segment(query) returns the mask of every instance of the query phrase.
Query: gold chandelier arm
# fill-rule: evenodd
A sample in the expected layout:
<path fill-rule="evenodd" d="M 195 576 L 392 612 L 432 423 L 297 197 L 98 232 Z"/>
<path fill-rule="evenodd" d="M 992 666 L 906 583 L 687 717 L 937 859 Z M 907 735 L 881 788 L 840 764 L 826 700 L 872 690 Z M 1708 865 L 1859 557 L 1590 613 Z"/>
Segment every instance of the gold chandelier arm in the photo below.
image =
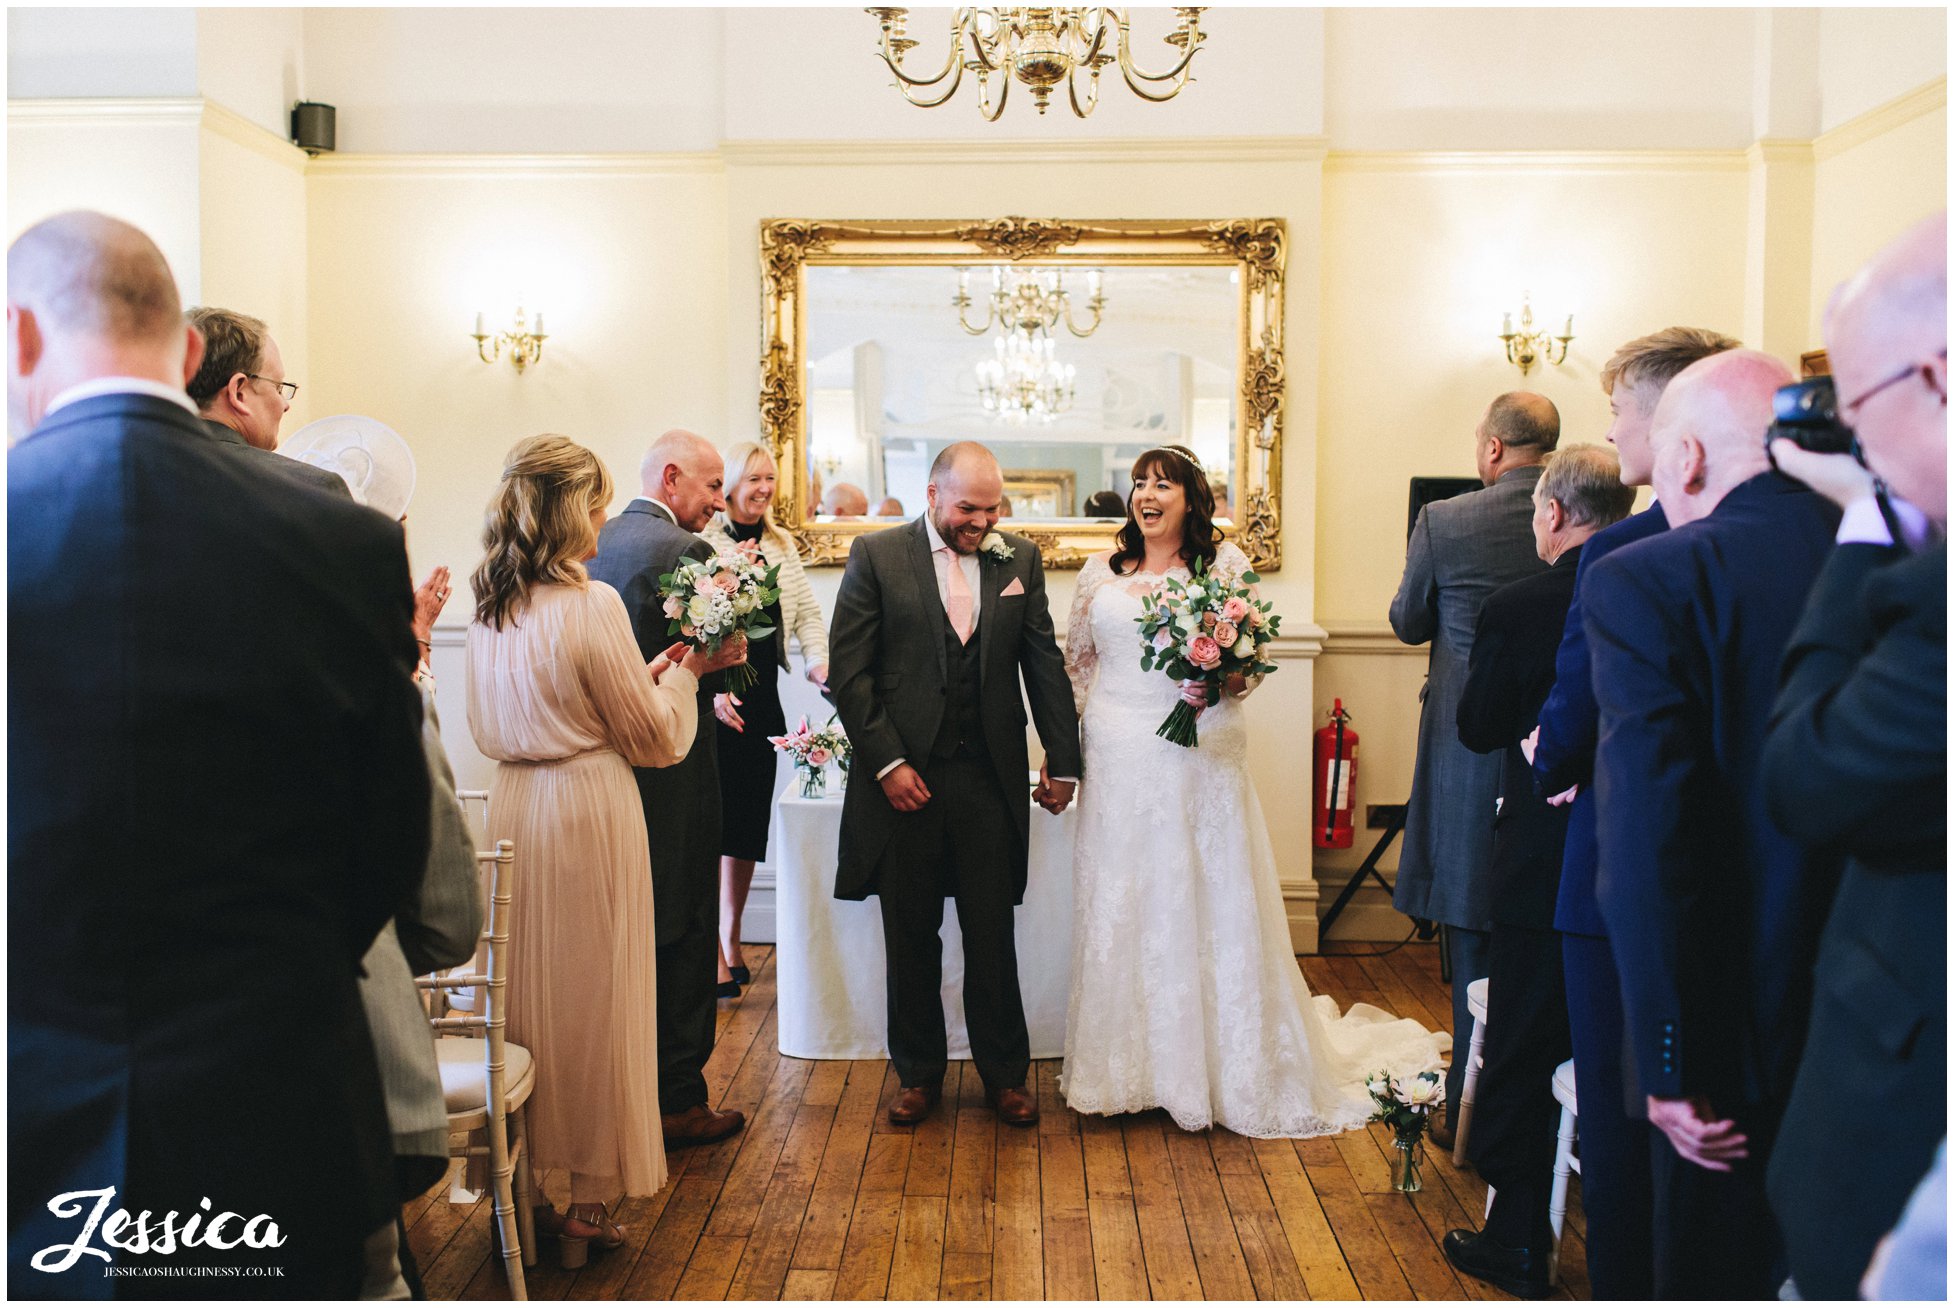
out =
<path fill-rule="evenodd" d="M 1130 25 L 1123 14 L 1119 23 L 1118 65 L 1129 88 L 1142 98 L 1155 103 L 1160 103 L 1172 98 L 1184 87 L 1192 59 L 1201 47 L 1205 35 L 1199 31 L 1198 20 L 1190 19 L 1177 33 L 1186 33 L 1188 47 L 1172 68 L 1160 73 L 1150 73 L 1140 68 L 1134 63 L 1130 42 Z M 1153 94 L 1142 83 L 1156 84 L 1173 84 L 1162 94 Z"/>
<path fill-rule="evenodd" d="M 946 102 L 959 86 L 963 68 L 961 55 L 964 30 L 970 10 L 958 10 L 954 17 L 949 50 L 945 65 L 935 76 L 923 78 L 913 77 L 904 72 L 892 47 L 893 28 L 885 24 L 882 30 L 882 42 L 878 53 L 897 80 L 898 87 L 911 103 L 923 107 L 936 107 Z M 910 90 L 935 87 L 942 83 L 949 78 L 950 85 L 936 99 L 918 99 Z"/>
<path fill-rule="evenodd" d="M 1091 336 L 1101 324 L 1102 316 L 1102 301 L 1098 299 L 1089 300 L 1088 306 L 1091 310 L 1091 317 L 1088 325 L 1082 329 L 1075 320 L 1071 300 L 1068 295 L 1064 305 L 1064 317 L 1068 331 L 1074 336 L 1082 339 Z"/>
<path fill-rule="evenodd" d="M 1071 107 L 1076 116 L 1082 119 L 1089 117 L 1096 107 L 1099 90 L 1099 69 L 1095 67 L 1091 68 L 1088 75 L 1088 90 L 1083 106 L 1078 94 L 1077 83 L 1079 70 L 1085 64 L 1077 64 L 1067 76 L 1067 89 Z"/>
<path fill-rule="evenodd" d="M 980 113 L 986 121 L 995 122 L 1001 115 L 1007 101 L 1012 80 L 1008 74 L 1000 78 L 1000 89 L 995 108 L 990 107 L 988 103 L 988 79 L 980 76 L 979 85 L 979 105 Z"/>

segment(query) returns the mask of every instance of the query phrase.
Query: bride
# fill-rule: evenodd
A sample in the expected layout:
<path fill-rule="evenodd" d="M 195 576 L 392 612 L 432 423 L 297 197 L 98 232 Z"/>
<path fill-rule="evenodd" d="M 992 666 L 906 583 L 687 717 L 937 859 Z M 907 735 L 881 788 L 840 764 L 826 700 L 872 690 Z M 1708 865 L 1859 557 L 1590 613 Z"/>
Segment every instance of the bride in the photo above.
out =
<path fill-rule="evenodd" d="M 1340 1017 L 1333 1000 L 1310 995 L 1293 954 L 1270 839 L 1247 769 L 1247 721 L 1241 701 L 1255 687 L 1237 680 L 1218 703 L 1208 705 L 1203 682 L 1173 684 L 1159 672 L 1142 672 L 1138 624 L 1144 597 L 1200 559 L 1209 571 L 1245 573 L 1249 561 L 1237 547 L 1217 540 L 1214 496 L 1192 453 L 1171 445 L 1144 453 L 1135 464 L 1128 516 L 1114 550 L 1091 558 L 1080 574 L 1068 627 L 1066 661 L 1081 712 L 1085 765 L 1075 857 L 1075 915 L 1069 1010 L 1061 1091 L 1074 1110 L 1107 1115 L 1164 1107 L 1184 1130 L 1220 1125 L 1244 1136 L 1297 1138 L 1359 1127 L 1372 1109 L 1363 1082 L 1380 1069 L 1402 1074 L 1437 1067 L 1450 1038 L 1360 1003 Z M 1154 734 L 1179 697 L 1201 707 L 1198 748 L 1182 748 Z"/>

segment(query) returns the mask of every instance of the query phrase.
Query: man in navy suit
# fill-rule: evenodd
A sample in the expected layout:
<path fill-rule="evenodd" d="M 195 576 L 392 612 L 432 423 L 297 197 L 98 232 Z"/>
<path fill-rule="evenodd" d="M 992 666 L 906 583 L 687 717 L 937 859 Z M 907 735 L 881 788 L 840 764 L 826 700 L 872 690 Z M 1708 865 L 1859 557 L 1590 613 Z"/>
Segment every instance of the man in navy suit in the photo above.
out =
<path fill-rule="evenodd" d="M 1582 580 L 1591 567 L 1614 550 L 1668 528 L 1659 506 L 1653 506 L 1591 536 L 1582 551 L 1556 663 L 1554 685 L 1540 713 L 1537 746 L 1532 757 L 1538 793 L 1563 806 L 1571 805 L 1553 925 L 1561 934 L 1568 1009 L 1581 1113 L 1582 1200 L 1587 1222 L 1587 1272 L 1596 1299 L 1645 1299 L 1651 1292 L 1649 1142 L 1641 1110 L 1625 1111 L 1622 1014 L 1618 975 L 1594 896 L 1596 857 L 1592 778 L 1598 714 L 1582 617 Z M 1616 447 L 1625 486 L 1647 486 L 1651 477 L 1650 422 L 1669 381 L 1696 361 L 1739 345 L 1731 338 L 1700 328 L 1670 327 L 1621 345 L 1604 367 L 1600 380 L 1612 413 L 1606 439 Z"/>
<path fill-rule="evenodd" d="M 649 833 L 656 922 L 660 1103 L 666 1144 L 674 1147 L 719 1141 L 742 1128 L 745 1118 L 738 1110 L 714 1111 L 703 1072 L 715 1042 L 718 908 L 721 807 L 714 731 L 700 731 L 685 758 L 670 767 L 635 769 Z M 641 463 L 642 494 L 606 522 L 600 534 L 598 555 L 588 563 L 589 575 L 614 587 L 623 599 L 643 655 L 649 662 L 672 643 L 658 580 L 684 560 L 708 558 L 711 550 L 698 534 L 723 507 L 723 458 L 709 442 L 694 433 L 675 429 L 656 439 Z M 701 722 L 710 720 L 714 694 L 723 688 L 723 679 L 711 675 L 700 684 L 698 704 Z M 732 661 L 743 661 L 743 638 L 722 648 Z"/>
<path fill-rule="evenodd" d="M 1790 835 L 1845 857 L 1843 879 L 1820 949 L 1810 1034 L 1769 1176 L 1772 1203 L 1786 1236 L 1794 1282 L 1805 1298 L 1852 1298 L 1880 1238 L 1892 1229 L 1945 1134 L 1946 1020 L 1946 643 L 1947 413 L 1946 220 L 1943 212 L 1906 233 L 1835 294 L 1824 332 L 1844 419 L 1854 427 L 1871 471 L 1848 455 L 1813 454 L 1780 439 L 1771 448 L 1779 467 L 1842 506 L 1839 545 L 1816 586 L 1787 658 L 1764 759 L 1772 812 Z M 1895 542 L 1874 498 L 1874 472 L 1890 487 L 1902 539 Z"/>
<path fill-rule="evenodd" d="M 195 1280 L 195 1294 L 350 1299 L 368 1258 L 391 1253 L 395 1205 L 389 1125 L 358 985 L 361 959 L 396 906 L 419 891 L 430 843 L 429 775 L 421 748 L 406 554 L 399 525 L 346 500 L 306 490 L 212 441 L 182 387 L 201 351 L 160 250 L 133 226 L 96 214 L 66 213 L 29 228 L 8 250 L 9 424 L 23 439 L 8 453 L 9 721 L 9 1290 L 22 1297 L 104 1297 L 124 1288 L 95 1256 L 62 1257 L 95 1207 L 184 1218 L 234 1212 L 218 1238 L 232 1246 L 252 1217 L 275 1223 L 283 1244 L 109 1251 L 107 1220 L 87 1242 L 119 1267 L 250 1266 L 273 1274 Z M 266 978 L 303 978 L 303 1012 L 268 1008 Z"/>
<path fill-rule="evenodd" d="M 1618 550 L 1589 569 L 1583 607 L 1601 719 L 1596 768 L 1600 862 L 1596 895 L 1620 971 L 1633 1092 L 1645 1098 L 1650 1123 L 1661 1132 L 1652 1150 L 1654 1291 L 1657 1298 L 1769 1298 L 1784 1278 L 1783 1252 L 1765 1201 L 1763 1177 L 1803 1042 L 1818 935 L 1836 880 L 1829 862 L 1788 839 L 1766 813 L 1760 763 L 1779 662 L 1831 544 L 1840 513 L 1831 503 L 1769 467 L 1763 445 L 1776 390 L 1791 378 L 1779 360 L 1738 349 L 1695 363 L 1667 387 L 1652 422 L 1653 481 L 1670 530 Z"/>

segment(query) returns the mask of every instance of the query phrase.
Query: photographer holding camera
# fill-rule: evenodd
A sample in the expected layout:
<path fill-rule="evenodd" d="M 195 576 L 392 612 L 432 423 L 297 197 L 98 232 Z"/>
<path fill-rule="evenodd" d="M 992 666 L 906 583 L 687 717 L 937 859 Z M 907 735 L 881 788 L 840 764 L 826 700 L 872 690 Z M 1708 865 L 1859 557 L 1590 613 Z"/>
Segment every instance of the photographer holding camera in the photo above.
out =
<path fill-rule="evenodd" d="M 1767 1181 L 1798 1291 L 1804 1298 L 1852 1298 L 1879 1238 L 1891 1229 L 1945 1134 L 1946 846 L 1945 669 L 1947 438 L 1946 223 L 1944 212 L 1906 232 L 1834 294 L 1823 332 L 1837 388 L 1836 420 L 1827 424 L 1826 378 L 1784 388 L 1769 449 L 1777 468 L 1831 499 L 1844 510 L 1837 541 L 1787 651 L 1765 754 L 1764 781 L 1772 818 L 1794 840 L 1841 855 L 1846 865 L 1821 946 L 1808 1039 Z"/>

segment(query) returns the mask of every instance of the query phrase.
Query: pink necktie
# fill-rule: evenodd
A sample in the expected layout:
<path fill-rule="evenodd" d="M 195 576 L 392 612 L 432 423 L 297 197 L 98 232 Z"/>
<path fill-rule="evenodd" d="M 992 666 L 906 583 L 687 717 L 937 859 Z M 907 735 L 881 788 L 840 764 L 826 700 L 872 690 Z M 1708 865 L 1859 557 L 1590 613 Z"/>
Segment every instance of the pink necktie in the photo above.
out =
<path fill-rule="evenodd" d="M 952 549 L 946 545 L 937 552 L 945 559 L 947 570 L 947 616 L 961 643 L 968 643 L 973 627 L 973 598 L 958 557 Z"/>

